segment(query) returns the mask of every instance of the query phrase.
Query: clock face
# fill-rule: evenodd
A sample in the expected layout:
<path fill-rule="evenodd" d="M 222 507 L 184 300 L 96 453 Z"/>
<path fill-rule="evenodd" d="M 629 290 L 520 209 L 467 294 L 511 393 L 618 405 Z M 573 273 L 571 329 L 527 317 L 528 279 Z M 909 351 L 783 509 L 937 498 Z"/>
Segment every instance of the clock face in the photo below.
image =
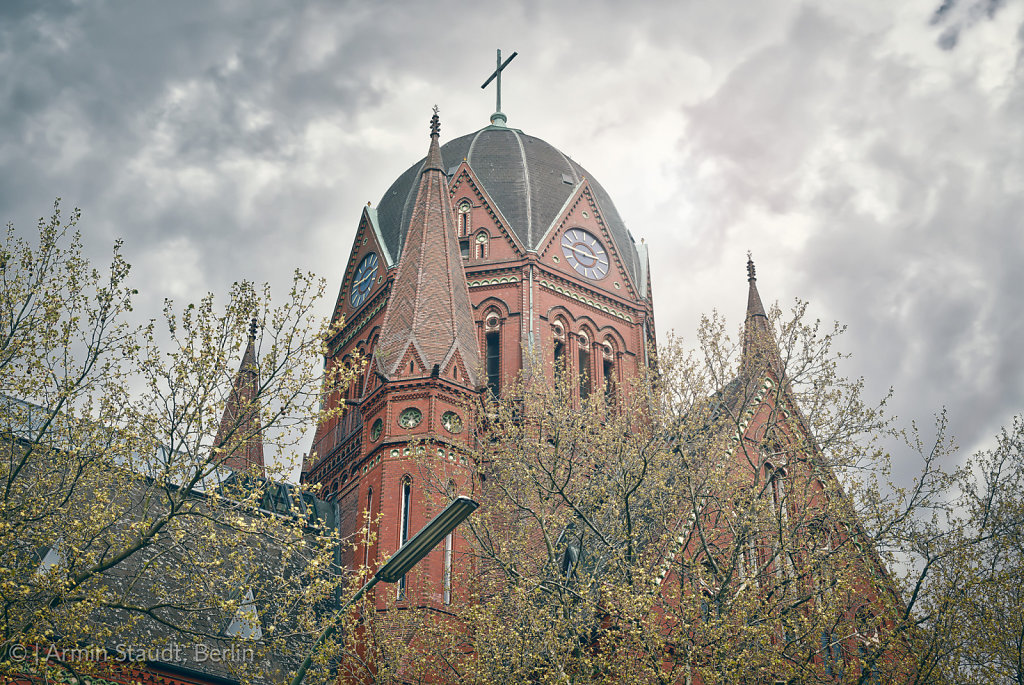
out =
<path fill-rule="evenodd" d="M 607 253 L 598 239 L 588 232 L 579 228 L 572 228 L 565 232 L 561 240 L 562 251 L 568 263 L 579 273 L 585 277 L 595 280 L 599 280 L 607 274 L 609 266 L 609 259 Z"/>
<path fill-rule="evenodd" d="M 380 436 L 382 432 L 383 426 L 382 419 L 378 418 L 372 425 L 370 435 L 371 441 L 376 441 Z"/>
<path fill-rule="evenodd" d="M 371 252 L 362 259 L 357 267 L 350 289 L 350 302 L 353 307 L 358 307 L 363 304 L 367 298 L 374 283 L 374 279 L 378 268 L 379 259 L 375 253 Z"/>
<path fill-rule="evenodd" d="M 441 419 L 443 427 L 451 433 L 457 433 L 461 431 L 463 426 L 461 417 L 456 413 L 452 411 L 448 411 L 443 414 Z"/>
<path fill-rule="evenodd" d="M 422 421 L 422 413 L 418 408 L 410 407 L 403 410 L 399 416 L 398 421 L 399 426 L 406 429 L 411 429 L 417 426 Z"/>

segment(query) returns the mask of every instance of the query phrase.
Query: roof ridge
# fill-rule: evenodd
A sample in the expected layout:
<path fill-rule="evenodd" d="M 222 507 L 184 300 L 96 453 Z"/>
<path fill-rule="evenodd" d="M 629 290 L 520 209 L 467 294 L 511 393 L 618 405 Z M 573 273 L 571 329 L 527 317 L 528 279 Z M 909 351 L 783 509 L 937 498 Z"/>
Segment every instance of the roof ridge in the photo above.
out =
<path fill-rule="evenodd" d="M 519 133 L 515 129 L 510 129 L 518 144 L 522 161 L 525 185 L 526 216 L 527 224 L 527 238 L 529 243 L 533 243 L 532 191 L 529 170 L 529 166 L 526 158 L 525 147 Z"/>

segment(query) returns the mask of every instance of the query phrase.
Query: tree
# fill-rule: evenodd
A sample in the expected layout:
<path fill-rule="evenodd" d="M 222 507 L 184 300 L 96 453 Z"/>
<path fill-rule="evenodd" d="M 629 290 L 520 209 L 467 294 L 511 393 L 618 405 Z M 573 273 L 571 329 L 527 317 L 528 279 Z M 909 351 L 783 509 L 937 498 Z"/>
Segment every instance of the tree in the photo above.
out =
<path fill-rule="evenodd" d="M 241 474 L 224 468 L 223 461 L 257 440 L 286 457 L 318 418 L 316 407 L 320 389 L 342 386 L 351 378 L 344 369 L 319 370 L 325 327 L 313 314 L 324 283 L 296 272 L 287 302 L 272 307 L 268 289 L 236 282 L 222 308 L 211 295 L 180 310 L 167 300 L 161 320 L 133 327 L 129 269 L 116 242 L 109 268 L 100 273 L 83 256 L 77 209 L 66 220 L 56 202 L 50 220 L 40 220 L 36 245 L 18 236 L 10 224 L 0 252 L 0 543 L 5 552 L 0 572 L 0 674 L 43 679 L 54 672 L 131 674 L 159 648 L 179 647 L 180 653 L 167 660 L 183 666 L 215 669 L 245 679 L 277 681 L 318 630 L 322 604 L 330 600 L 340 581 L 331 565 L 338 541 L 328 508 L 295 486 L 282 485 L 283 467 Z M 259 355 L 252 394 L 232 392 L 242 350 L 248 339 Z M 196 649 L 233 648 L 245 658 L 197 660 Z M 251 316 L 260 325 L 247 332 Z"/>
<path fill-rule="evenodd" d="M 806 321 L 806 306 L 799 302 L 787 320 L 777 307 L 767 314 L 774 327 L 752 332 L 750 322 L 734 344 L 717 316 L 704 320 L 696 349 L 687 353 L 676 340 L 658 350 L 657 370 L 609 398 L 593 395 L 583 402 L 564 371 L 535 359 L 533 373 L 480 407 L 477 446 L 468 456 L 478 465 L 473 495 L 485 503 L 468 525 L 474 556 L 441 620 L 434 609 L 363 615 L 364 627 L 402 633 L 401 650 L 380 643 L 374 659 L 409 682 L 625 682 L 677 683 L 798 682 L 806 683 L 961 682 L 981 679 L 1014 682 L 1020 651 L 1020 540 L 1021 425 L 994 450 L 959 468 L 941 417 L 931 442 L 912 429 L 901 432 L 884 412 L 885 401 L 866 403 L 861 381 L 842 378 L 834 345 L 843 329 Z M 917 455 L 921 473 L 909 487 L 888 481 L 894 438 L 904 439 L 902 457 Z M 454 495 L 443 463 L 430 459 L 419 474 L 442 501 Z"/>
<path fill-rule="evenodd" d="M 1019 584 L 1024 570 L 1024 518 L 1020 496 L 1024 481 L 1024 418 L 1016 416 L 1012 426 L 1001 431 L 992 448 L 978 452 L 945 478 L 949 484 L 943 498 L 928 504 L 934 515 L 908 520 L 901 531 L 906 555 L 912 559 L 906 582 L 916 625 L 917 682 L 981 682 L 1003 684 L 1024 682 L 1024 595 Z M 953 450 L 951 439 L 939 439 L 929 452 Z M 940 438 L 945 435 L 945 417 L 940 417 L 937 432 Z"/>

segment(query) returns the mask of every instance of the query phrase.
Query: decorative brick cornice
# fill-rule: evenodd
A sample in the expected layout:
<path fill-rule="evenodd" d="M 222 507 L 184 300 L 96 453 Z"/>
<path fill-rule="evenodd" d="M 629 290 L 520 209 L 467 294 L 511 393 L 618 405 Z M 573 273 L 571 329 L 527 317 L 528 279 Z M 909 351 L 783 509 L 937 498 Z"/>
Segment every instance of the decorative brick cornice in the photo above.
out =
<path fill-rule="evenodd" d="M 388 298 L 381 296 L 386 294 L 387 288 L 382 288 L 378 294 L 378 300 L 372 308 L 364 309 L 354 322 L 345 326 L 339 333 L 340 339 L 336 338 L 331 347 L 331 354 L 334 355 L 364 328 L 385 306 Z"/>
<path fill-rule="evenodd" d="M 477 280 L 469 281 L 467 285 L 471 288 L 494 285 L 505 284 L 514 284 L 520 282 L 517 276 L 503 276 L 488 279 L 486 278 Z"/>
<path fill-rule="evenodd" d="M 636 323 L 635 319 L 630 315 L 612 308 L 580 293 L 570 288 L 561 286 L 545 279 L 539 279 L 538 284 L 542 287 L 554 291 L 564 296 L 592 307 L 600 311 L 630 323 Z"/>

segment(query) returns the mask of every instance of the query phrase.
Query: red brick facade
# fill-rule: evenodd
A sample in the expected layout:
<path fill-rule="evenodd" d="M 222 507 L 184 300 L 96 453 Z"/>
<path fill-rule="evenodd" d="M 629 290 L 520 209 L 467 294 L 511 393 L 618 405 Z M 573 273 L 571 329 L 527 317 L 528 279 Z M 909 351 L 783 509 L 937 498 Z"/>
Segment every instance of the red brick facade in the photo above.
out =
<path fill-rule="evenodd" d="M 515 231 L 468 159 L 446 168 L 433 137 L 429 155 L 418 169 L 418 187 L 402 232 L 404 240 L 400 257 L 386 244 L 377 210 L 364 208 L 334 313 L 346 323 L 331 343 L 327 363 L 345 364 L 368 359 L 360 380 L 344 396 L 331 396 L 330 402 L 350 405 L 342 418 L 320 427 L 303 472 L 304 481 L 322 484 L 325 497 L 336 497 L 341 505 L 342 533 L 355 534 L 369 519 L 379 524 L 374 543 L 362 552 L 352 552 L 346 561 L 355 568 L 366 562 L 374 569 L 399 547 L 402 529 L 404 482 L 412 482 L 408 531 L 415 534 L 438 509 L 423 496 L 424 460 L 411 452 L 416 449 L 436 451 L 437 468 L 429 475 L 442 485 L 448 480 L 465 493 L 470 471 L 458 446 L 472 440 L 473 412 L 489 385 L 500 393 L 526 366 L 532 354 L 549 362 L 558 342 L 571 373 L 589 378 L 590 391 L 619 392 L 646 362 L 646 350 L 654 335 L 646 253 L 610 230 L 605 208 L 588 179 L 571 168 L 550 182 L 568 196 L 546 227 L 531 226 L 532 235 L 524 241 L 522 227 Z M 416 569 L 425 586 L 415 590 L 422 600 L 443 604 L 443 551 L 439 547 Z M 589 270 L 574 269 L 566 255 L 577 255 L 562 244 L 568 231 L 582 231 L 598 242 L 600 252 L 586 263 L 607 271 Z M 545 170 L 524 155 L 521 162 L 527 175 Z M 442 199 L 434 191 L 439 180 L 448 192 Z M 376 272 L 367 280 L 368 262 L 378 261 Z M 505 133 L 497 126 L 484 129 L 496 138 Z M 517 140 L 536 141 L 513 131 Z M 430 439 L 430 448 L 414 443 Z"/>
<path fill-rule="evenodd" d="M 648 363 L 647 351 L 654 342 L 653 302 L 645 245 L 634 243 L 605 192 L 577 165 L 543 142 L 502 126 L 491 126 L 440 147 L 433 134 L 427 159 L 399 178 L 378 206 L 363 209 L 333 316 L 345 325 L 330 342 L 327 364 L 351 364 L 366 360 L 358 382 L 328 403 L 349 406 L 342 417 L 320 427 L 303 471 L 303 481 L 322 484 L 322 497 L 338 499 L 342 534 L 357 534 L 370 521 L 373 543 L 352 551 L 344 561 L 349 568 L 378 566 L 436 513 L 441 503 L 428 500 L 423 478 L 468 493 L 471 471 L 460 448 L 472 440 L 473 414 L 485 392 L 501 392 L 536 359 L 550 380 L 556 355 L 563 359 L 577 393 L 627 393 L 630 383 Z M 772 336 L 756 287 L 751 263 L 744 373 L 752 387 L 766 380 L 778 388 L 783 375 L 776 347 L 755 344 Z M 438 547 L 419 566 L 409 588 L 395 594 L 434 607 L 444 606 L 445 551 Z M 741 429 L 736 458 L 743 458 L 749 440 L 757 441 L 764 413 L 780 410 L 771 402 L 790 398 L 784 393 L 765 396 Z M 885 572 L 871 552 L 866 555 L 865 575 Z M 454 553 L 464 544 L 456 535 Z M 800 506 L 814 508 L 814 498 Z"/>

